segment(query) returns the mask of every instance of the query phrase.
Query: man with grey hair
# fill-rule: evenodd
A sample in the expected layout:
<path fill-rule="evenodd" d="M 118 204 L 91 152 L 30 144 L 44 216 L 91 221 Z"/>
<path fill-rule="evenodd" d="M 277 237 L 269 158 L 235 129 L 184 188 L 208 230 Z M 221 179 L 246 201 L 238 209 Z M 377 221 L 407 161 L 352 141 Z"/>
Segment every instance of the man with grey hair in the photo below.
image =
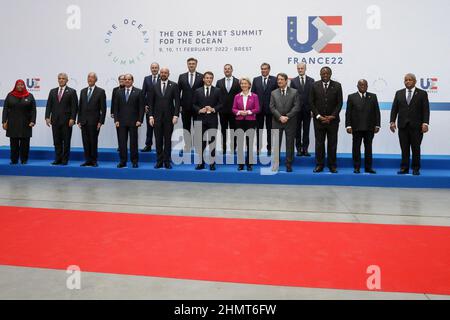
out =
<path fill-rule="evenodd" d="M 106 94 L 104 89 L 96 86 L 97 76 L 94 72 L 90 72 L 87 77 L 88 87 L 82 89 L 80 93 L 79 108 L 77 124 L 81 130 L 85 161 L 81 166 L 88 166 L 97 167 L 98 149 L 98 136 L 102 125 L 104 124 L 106 115 Z"/>
<path fill-rule="evenodd" d="M 145 147 L 140 152 L 151 152 L 153 139 L 153 135 L 154 131 L 152 127 L 149 122 L 149 108 L 150 104 L 149 101 L 150 97 L 150 93 L 153 88 L 156 84 L 160 77 L 159 73 L 160 67 L 157 62 L 153 62 L 150 66 L 151 75 L 145 77 L 143 82 L 142 91 L 144 98 L 145 103 L 146 123 L 147 128 L 146 135 Z"/>
<path fill-rule="evenodd" d="M 420 175 L 420 147 L 424 133 L 428 132 L 430 114 L 429 103 L 427 92 L 415 87 L 416 83 L 416 78 L 414 74 L 409 73 L 404 76 L 405 89 L 402 89 L 396 92 L 392 106 L 390 118 L 390 130 L 394 133 L 398 126 L 398 132 L 402 156 L 400 171 L 397 174 L 405 174 L 409 173 L 410 161 L 410 149 L 412 152 L 412 160 L 411 167 L 413 171 L 413 175 Z"/>
<path fill-rule="evenodd" d="M 354 167 L 354 173 L 360 173 L 361 159 L 361 144 L 363 140 L 364 142 L 365 173 L 376 174 L 372 167 L 372 142 L 375 134 L 379 132 L 380 126 L 380 110 L 376 94 L 367 92 L 368 84 L 365 79 L 360 79 L 357 84 L 358 92 L 348 95 L 346 113 L 346 132 L 353 135 L 353 145 L 352 152 Z"/>
<path fill-rule="evenodd" d="M 45 118 L 47 126 L 52 127 L 53 140 L 55 149 L 55 160 L 51 165 L 67 165 L 69 160 L 70 152 L 70 146 L 72 134 L 72 128 L 76 120 L 78 105 L 78 100 L 76 90 L 67 86 L 68 76 L 65 72 L 58 74 L 58 87 L 51 90 L 48 97 L 45 114 Z"/>

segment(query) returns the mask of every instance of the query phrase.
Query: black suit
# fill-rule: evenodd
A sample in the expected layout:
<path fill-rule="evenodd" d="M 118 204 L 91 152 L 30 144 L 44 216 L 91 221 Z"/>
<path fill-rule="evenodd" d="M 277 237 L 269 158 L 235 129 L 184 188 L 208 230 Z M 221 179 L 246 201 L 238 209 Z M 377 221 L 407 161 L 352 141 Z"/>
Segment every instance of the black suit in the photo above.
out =
<path fill-rule="evenodd" d="M 215 133 L 213 132 L 208 135 L 208 144 L 212 145 L 211 155 L 212 159 L 212 163 L 214 163 L 215 151 L 215 139 L 217 134 L 218 124 L 218 119 L 217 114 L 222 110 L 222 104 L 220 91 L 221 90 L 211 85 L 210 89 L 209 97 L 205 96 L 205 87 L 201 86 L 203 87 L 196 89 L 193 100 L 193 107 L 196 113 L 196 120 L 201 121 L 202 125 L 202 133 L 201 137 L 196 134 L 195 141 L 195 145 L 197 150 L 201 151 L 200 158 L 201 156 L 201 163 L 204 164 L 205 162 L 203 157 L 203 153 L 206 147 L 206 141 L 203 141 L 203 137 L 205 132 L 210 129 L 215 129 Z M 206 106 L 210 106 L 215 109 L 216 112 L 207 114 L 208 113 L 200 114 L 199 111 Z M 197 143 L 200 142 L 201 138 L 202 144 L 201 142 L 201 149 Z"/>
<path fill-rule="evenodd" d="M 219 114 L 220 116 L 220 120 L 222 139 L 222 149 L 224 154 L 226 153 L 227 137 L 227 129 L 229 128 L 236 131 L 236 125 L 235 116 L 231 111 L 233 106 L 234 98 L 237 94 L 241 92 L 240 84 L 238 78 L 232 77 L 231 85 L 229 91 L 227 91 L 226 84 L 226 78 L 223 78 L 217 81 L 216 86 L 220 90 L 221 98 L 223 103 L 222 108 Z M 236 148 L 236 137 L 235 137 L 233 146 L 233 150 L 237 149 Z"/>
<path fill-rule="evenodd" d="M 153 75 L 150 75 L 145 77 L 143 82 L 142 91 L 144 97 L 144 101 L 146 106 L 150 106 L 150 93 L 153 87 Z M 146 125 L 147 129 L 146 134 L 146 139 L 145 146 L 149 146 L 150 147 L 152 146 L 153 134 L 153 128 L 149 123 L 149 112 L 147 112 L 146 115 Z M 160 79 L 159 75 L 156 75 L 156 82 Z"/>
<path fill-rule="evenodd" d="M 366 92 L 363 98 L 359 92 L 348 95 L 347 103 L 345 124 L 347 128 L 351 127 L 353 140 L 352 153 L 354 165 L 355 169 L 359 169 L 361 165 L 361 142 L 364 141 L 365 165 L 365 169 L 372 169 L 372 143 L 376 127 L 380 127 L 380 110 L 376 94 Z"/>
<path fill-rule="evenodd" d="M 304 78 L 304 86 L 301 85 L 300 76 L 296 77 L 291 80 L 290 87 L 298 90 L 300 98 L 301 106 L 301 112 L 299 112 L 297 120 L 296 145 L 297 151 L 303 151 L 307 153 L 310 141 L 309 134 L 310 130 L 311 114 L 311 107 L 309 104 L 309 97 L 311 89 L 314 83 L 314 79 L 310 77 L 305 75 Z M 302 132 L 303 134 L 303 140 L 302 137 Z"/>
<path fill-rule="evenodd" d="M 192 87 L 190 86 L 189 77 L 190 73 L 187 72 L 180 75 L 178 81 L 178 86 L 180 93 L 180 101 L 183 125 L 183 129 L 190 133 L 184 135 L 185 150 L 190 150 L 192 146 L 191 134 L 191 128 L 192 124 L 196 119 L 196 113 L 193 108 L 193 104 L 194 92 L 199 88 L 203 86 L 203 74 L 196 72 Z"/>
<path fill-rule="evenodd" d="M 174 116 L 179 116 L 180 108 L 179 91 L 178 86 L 175 82 L 166 80 L 166 87 L 164 95 L 161 88 L 161 80 L 158 80 L 157 84 L 153 86 L 149 96 L 149 116 L 154 117 L 154 123 L 157 157 L 157 163 L 160 164 L 164 162 L 168 164 L 171 160 L 171 139 L 174 126 L 172 121 Z"/>
<path fill-rule="evenodd" d="M 396 121 L 398 115 L 398 126 L 399 138 L 402 154 L 401 169 L 409 170 L 410 156 L 410 148 L 412 152 L 412 161 L 411 166 L 413 170 L 420 170 L 420 147 L 423 136 L 421 129 L 422 124 L 429 124 L 430 113 L 428 96 L 426 91 L 416 88 L 409 105 L 406 102 L 407 92 L 405 88 L 396 92 L 391 111 L 390 120 L 391 123 Z"/>
<path fill-rule="evenodd" d="M 130 136 L 130 157 L 133 164 L 138 163 L 138 127 L 136 126 L 136 122 L 143 122 L 145 106 L 144 105 L 144 100 L 141 89 L 133 87 L 129 95 L 128 101 L 126 101 L 126 88 L 119 89 L 117 96 L 117 101 L 114 112 L 114 121 L 119 123 L 119 138 L 120 162 L 125 164 L 127 161 L 127 157 L 128 149 L 127 151 L 128 135 Z"/>
<path fill-rule="evenodd" d="M 342 88 L 340 83 L 332 80 L 329 81 L 327 90 L 324 89 L 324 84 L 321 80 L 314 83 L 309 97 L 309 103 L 313 112 L 315 133 L 316 142 L 315 140 L 316 165 L 323 167 L 325 158 L 325 139 L 327 139 L 328 168 L 336 168 L 337 164 L 336 158 L 339 122 L 340 121 L 339 114 L 341 110 L 343 102 L 343 97 Z M 328 124 L 324 124 L 316 118 L 318 115 L 325 116 L 333 116 L 336 118 Z"/>
<path fill-rule="evenodd" d="M 89 88 L 85 88 L 81 90 L 80 94 L 78 118 L 77 122 L 81 127 L 82 138 L 85 158 L 86 162 L 93 163 L 97 163 L 98 153 L 98 141 L 99 129 L 97 127 L 99 123 L 103 125 L 105 121 L 106 113 L 106 94 L 104 89 L 95 86 L 89 100 L 88 97 Z"/>
<path fill-rule="evenodd" d="M 270 103 L 271 95 L 272 91 L 278 88 L 277 81 L 276 77 L 272 76 L 268 76 L 267 82 L 265 88 L 263 82 L 263 76 L 258 76 L 253 79 L 252 87 L 251 91 L 257 95 L 259 99 L 260 109 L 260 113 L 256 114 L 257 126 L 257 152 L 259 153 L 262 148 L 260 141 L 262 138 L 263 129 L 265 122 L 267 134 L 267 150 L 271 152 L 271 144 L 272 114 L 270 110 Z"/>
<path fill-rule="evenodd" d="M 55 149 L 55 161 L 60 162 L 67 163 L 70 155 L 70 147 L 72 132 L 72 127 L 68 125 L 70 120 L 76 121 L 78 105 L 78 100 L 76 90 L 66 87 L 60 101 L 58 99 L 59 87 L 51 90 L 49 94 L 46 107 L 45 118 L 47 119 L 51 119 L 52 130 Z"/>
<path fill-rule="evenodd" d="M 112 117 L 114 116 L 114 111 L 118 102 L 118 95 L 119 89 L 122 87 L 118 86 L 113 89 L 111 103 L 111 108 L 110 112 Z M 119 146 L 119 128 L 116 128 L 117 138 L 118 144 Z"/>

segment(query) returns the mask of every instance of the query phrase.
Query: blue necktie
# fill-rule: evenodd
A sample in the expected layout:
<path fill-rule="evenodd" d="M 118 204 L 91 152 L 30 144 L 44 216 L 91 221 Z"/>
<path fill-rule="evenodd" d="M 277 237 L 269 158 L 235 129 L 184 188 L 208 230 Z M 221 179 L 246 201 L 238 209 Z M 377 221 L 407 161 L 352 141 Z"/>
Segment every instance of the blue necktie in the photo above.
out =
<path fill-rule="evenodd" d="M 87 97 L 87 101 L 89 102 L 92 94 L 92 89 L 90 86 Z"/>
<path fill-rule="evenodd" d="M 126 92 L 125 96 L 126 100 L 127 103 L 129 98 L 129 93 L 130 89 L 127 89 Z"/>
<path fill-rule="evenodd" d="M 408 106 L 409 105 L 412 99 L 412 91 L 410 88 L 408 91 L 407 102 Z"/>

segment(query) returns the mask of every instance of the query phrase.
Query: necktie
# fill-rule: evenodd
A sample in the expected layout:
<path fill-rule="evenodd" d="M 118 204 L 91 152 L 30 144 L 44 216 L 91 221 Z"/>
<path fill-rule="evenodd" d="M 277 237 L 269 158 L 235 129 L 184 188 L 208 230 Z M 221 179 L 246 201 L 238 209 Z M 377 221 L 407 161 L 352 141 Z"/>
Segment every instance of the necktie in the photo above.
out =
<path fill-rule="evenodd" d="M 304 81 L 304 77 L 302 75 L 301 77 L 301 83 L 302 89 L 304 87 L 305 83 Z"/>
<path fill-rule="evenodd" d="M 326 83 L 325 82 L 324 87 L 325 95 L 327 93 L 328 83 Z"/>
<path fill-rule="evenodd" d="M 87 100 L 89 103 L 92 93 L 92 88 L 90 87 L 88 91 Z"/>
<path fill-rule="evenodd" d="M 61 88 L 59 89 L 58 98 L 58 102 L 60 102 L 62 98 L 63 92 L 63 88 Z"/>
<path fill-rule="evenodd" d="M 162 93 L 163 97 L 165 95 L 166 87 L 166 82 L 163 82 L 163 86 Z"/>
<path fill-rule="evenodd" d="M 209 87 L 207 87 L 206 90 L 206 97 L 209 97 Z"/>
<path fill-rule="evenodd" d="M 285 89 L 280 90 L 282 91 L 282 95 L 284 98 L 285 94 Z"/>
<path fill-rule="evenodd" d="M 408 106 L 409 105 L 412 99 L 412 91 L 410 88 L 408 91 L 407 102 Z"/>
<path fill-rule="evenodd" d="M 267 79 L 268 78 L 264 77 L 263 84 L 263 89 L 265 90 L 267 86 Z"/>
<path fill-rule="evenodd" d="M 194 74 L 190 73 L 190 77 L 189 84 L 191 88 L 193 87 L 194 79 L 193 80 L 193 75 Z"/>
<path fill-rule="evenodd" d="M 126 93 L 125 98 L 126 98 L 126 102 L 128 102 L 129 97 L 129 93 L 130 89 L 126 89 Z"/>
<path fill-rule="evenodd" d="M 227 78 L 226 84 L 226 88 L 227 92 L 230 92 L 230 89 L 231 85 L 230 87 L 231 79 L 229 78 Z"/>
<path fill-rule="evenodd" d="M 156 83 L 156 81 L 157 77 L 155 76 L 153 76 L 153 85 L 157 84 Z"/>

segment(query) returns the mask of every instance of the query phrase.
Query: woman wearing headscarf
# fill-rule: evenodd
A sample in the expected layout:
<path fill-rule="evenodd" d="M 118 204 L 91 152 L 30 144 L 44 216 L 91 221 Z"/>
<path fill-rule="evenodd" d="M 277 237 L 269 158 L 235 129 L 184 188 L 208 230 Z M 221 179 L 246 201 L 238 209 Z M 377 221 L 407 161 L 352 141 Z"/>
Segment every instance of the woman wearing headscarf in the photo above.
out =
<path fill-rule="evenodd" d="M 35 124 L 36 118 L 36 105 L 34 97 L 27 90 L 23 80 L 17 80 L 13 89 L 7 96 L 4 103 L 2 118 L 2 125 L 4 130 L 6 130 L 6 136 L 10 138 L 11 157 L 11 164 L 17 164 L 20 158 L 22 164 L 26 164 L 28 160 L 30 145 L 30 139 L 32 136 L 32 129 Z"/>

